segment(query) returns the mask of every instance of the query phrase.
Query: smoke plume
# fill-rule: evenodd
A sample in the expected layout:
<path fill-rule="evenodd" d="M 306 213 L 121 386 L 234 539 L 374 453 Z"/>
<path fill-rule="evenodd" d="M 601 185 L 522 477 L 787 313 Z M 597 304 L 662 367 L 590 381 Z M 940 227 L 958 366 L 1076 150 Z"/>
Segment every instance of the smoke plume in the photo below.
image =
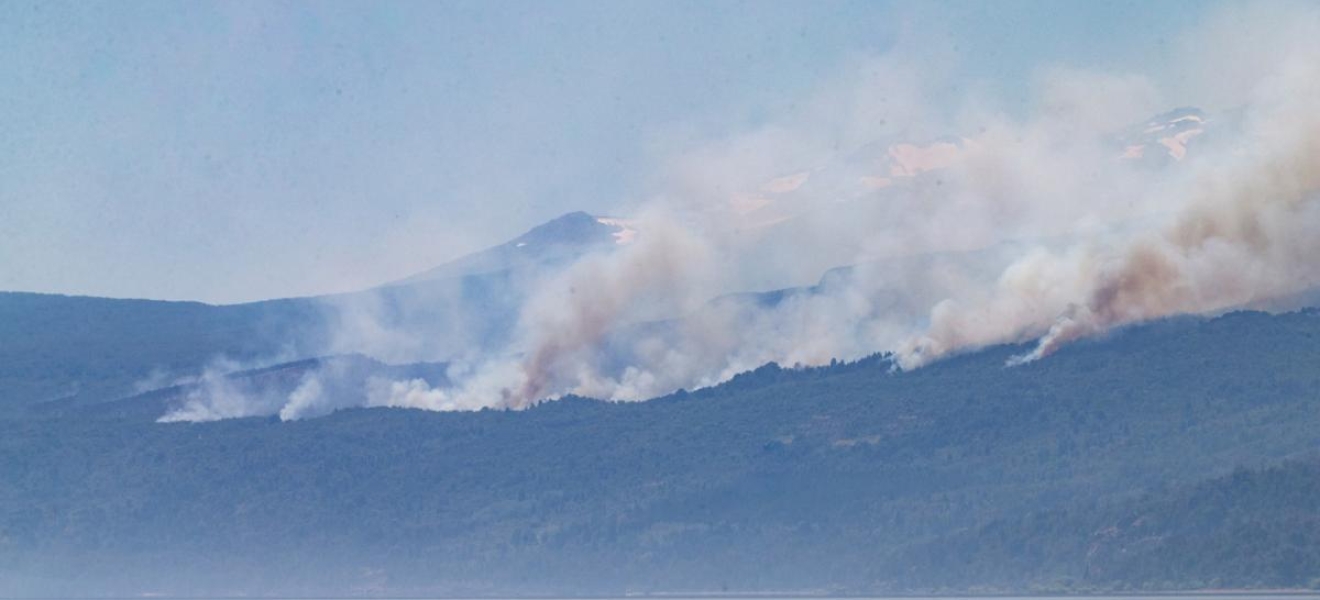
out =
<path fill-rule="evenodd" d="M 1036 342 L 1014 365 L 1044 358 L 1070 342 L 1129 324 L 1180 314 L 1207 314 L 1288 296 L 1320 285 L 1320 88 L 1320 11 L 1306 6 L 1276 5 L 1222 10 L 1186 34 L 1168 58 L 1173 79 L 1054 66 L 1040 70 L 1028 109 L 1002 108 L 991 90 L 947 80 L 958 57 L 931 52 L 914 39 L 883 56 L 857 59 L 783 114 L 733 136 L 691 133 L 655 141 L 656 170 L 641 201 L 626 203 L 631 234 L 542 268 L 515 271 L 475 298 L 468 288 L 435 287 L 423 302 L 387 292 L 341 304 L 335 352 L 363 352 L 385 360 L 447 361 L 448 383 L 435 387 L 421 379 L 371 380 L 352 402 L 328 399 L 317 383 L 303 385 L 277 409 L 287 419 L 347 405 L 396 406 L 436 410 L 519 409 L 566 394 L 639 401 L 676 390 L 712 385 L 765 363 L 813 365 L 885 352 L 904 370 L 992 344 Z M 489 313 L 494 297 L 504 312 Z"/>

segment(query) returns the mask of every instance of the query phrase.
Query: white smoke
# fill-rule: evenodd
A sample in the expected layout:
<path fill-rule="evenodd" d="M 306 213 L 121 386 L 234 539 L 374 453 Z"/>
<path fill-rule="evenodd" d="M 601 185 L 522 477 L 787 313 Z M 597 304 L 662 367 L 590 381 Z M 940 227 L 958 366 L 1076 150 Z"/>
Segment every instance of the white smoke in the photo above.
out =
<path fill-rule="evenodd" d="M 617 399 L 640 399 L 686 386 L 708 385 L 768 361 L 810 365 L 882 351 L 894 352 L 899 365 L 910 369 L 955 352 L 1040 337 L 1038 348 L 1020 360 L 1038 359 L 1068 341 L 1120 325 L 1182 313 L 1205 313 L 1317 286 L 1316 177 L 1320 176 L 1320 117 L 1311 100 L 1320 96 L 1316 29 L 1312 10 L 1300 18 L 1285 15 L 1292 38 L 1249 71 L 1253 87 L 1237 124 L 1220 112 L 1219 140 L 1199 145 L 1197 157 L 1185 158 L 1185 139 L 1163 140 L 1172 158 L 1186 163 L 1162 169 L 1120 158 L 1115 136 L 1153 112 L 1166 97 L 1155 82 L 1139 75 L 1051 69 L 1042 75 L 1036 115 L 1022 122 L 977 106 L 961 115 L 982 124 L 937 175 L 921 178 L 896 193 L 857 199 L 830 187 L 791 198 L 800 205 L 786 207 L 772 194 L 786 187 L 773 177 L 796 173 L 793 182 L 821 176 L 828 168 L 851 170 L 839 158 L 893 134 L 905 118 L 928 130 L 933 116 L 918 98 L 930 75 L 900 60 L 867 65 L 856 87 L 829 91 L 806 104 L 832 109 L 703 146 L 677 162 L 679 185 L 658 202 L 705 218 L 700 240 L 669 249 L 672 229 L 640 227 L 658 254 L 632 253 L 603 262 L 586 262 L 570 276 L 576 297 L 553 287 L 534 297 L 524 320 L 520 364 L 498 393 L 482 395 L 488 405 L 517 408 L 541 398 L 568 392 Z M 713 278 L 747 285 L 746 274 L 766 265 L 763 256 L 739 256 L 737 234 L 761 219 L 787 219 L 832 203 L 884 202 L 882 209 L 847 207 L 854 214 L 874 218 L 852 263 L 965 251 L 997 256 L 931 261 L 923 269 L 856 274 L 847 284 L 763 306 L 691 309 Z M 606 342 L 609 332 L 637 321 L 637 304 L 683 298 L 671 308 L 684 319 L 663 337 L 633 333 L 624 351 Z M 816 269 L 813 244 L 831 239 L 840 229 L 826 222 L 799 239 L 770 236 L 791 249 L 768 266 L 791 272 Z M 721 261 L 716 266 L 685 256 L 692 246 Z M 913 169 L 871 173 L 871 182 L 911 174 Z M 626 355 L 627 365 L 603 369 L 610 356 Z M 885 103 L 887 89 L 901 100 L 896 109 Z M 1216 14 L 1211 29 L 1227 18 Z"/>
<path fill-rule="evenodd" d="M 173 407 L 156 421 L 164 423 L 177 422 L 203 422 L 276 413 L 282 401 L 278 396 L 265 391 L 257 392 L 245 388 L 233 375 L 251 368 L 251 364 L 223 357 L 217 357 L 209 362 L 197 376 L 176 378 L 172 384 L 182 387 L 184 391 L 174 403 Z M 161 377 L 153 373 L 153 378 Z"/>
<path fill-rule="evenodd" d="M 1320 110 L 1320 10 L 1304 5 L 1225 8 L 1188 32 L 1163 70 L 1178 76 L 1159 81 L 1141 73 L 1094 72 L 1054 65 L 1039 71 L 1029 118 L 998 108 L 991 94 L 956 95 L 955 56 L 932 55 L 915 40 L 884 56 L 857 60 L 783 114 L 739 135 L 703 137 L 690 131 L 660 141 L 650 198 L 635 213 L 636 240 L 611 251 L 591 251 L 570 263 L 517 282 L 518 307 L 508 332 L 489 348 L 460 310 L 443 313 L 371 300 L 344 309 L 335 351 L 362 351 L 384 359 L 451 361 L 450 386 L 433 387 L 420 379 L 375 379 L 352 401 L 330 400 L 318 381 L 306 381 L 276 409 L 284 419 L 311 416 L 348 405 L 409 407 L 432 410 L 517 409 L 566 394 L 639 401 L 679 389 L 712 385 L 768 362 L 810 366 L 887 351 L 903 369 L 989 345 L 1037 341 L 1035 349 L 1014 362 L 1038 360 L 1070 341 L 1128 324 L 1174 315 L 1212 313 L 1320 286 Z M 1177 103 L 1200 104 L 1207 111 L 1194 130 L 1161 133 L 1170 123 L 1142 124 Z M 423 327 L 378 325 L 398 312 L 429 315 L 414 322 L 443 319 L 449 335 L 426 335 Z M 185 413 L 207 419 L 226 411 L 222 403 Z M 780 295 L 729 295 L 781 287 L 800 288 Z M 460 305 L 454 290 L 443 305 Z"/>
<path fill-rule="evenodd" d="M 1158 226 L 1126 235 L 1085 236 L 1059 252 L 1042 251 L 1013 262 L 989 296 L 948 300 L 935 307 L 928 331 L 900 347 L 900 362 L 910 367 L 965 348 L 1041 336 L 1037 348 L 1017 361 L 1041 359 L 1065 343 L 1121 325 L 1178 314 L 1212 312 L 1298 292 L 1320 284 L 1320 197 L 1320 117 L 1312 100 L 1320 95 L 1320 38 L 1310 36 L 1272 63 L 1272 75 L 1260 78 L 1245 109 L 1241 132 L 1228 143 L 1220 143 L 1169 180 L 1154 182 L 1136 192 L 1141 203 L 1175 209 Z"/>

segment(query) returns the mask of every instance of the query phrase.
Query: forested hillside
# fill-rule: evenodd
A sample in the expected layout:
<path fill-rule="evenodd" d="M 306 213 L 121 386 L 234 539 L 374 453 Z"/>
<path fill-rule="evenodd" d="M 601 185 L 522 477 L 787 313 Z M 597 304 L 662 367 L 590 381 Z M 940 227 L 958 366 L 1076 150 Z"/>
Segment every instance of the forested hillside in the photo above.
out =
<path fill-rule="evenodd" d="M 1315 579 L 1315 470 L 1305 463 L 1198 484 L 1210 479 L 1313 455 L 1319 449 L 1320 313 L 1277 315 L 1239 313 L 1208 321 L 1188 319 L 1141 326 L 1022 367 L 1003 366 L 1015 348 L 996 348 L 907 373 L 894 372 L 884 357 L 814 369 L 763 368 L 715 388 L 629 405 L 570 398 L 521 412 L 434 413 L 389 409 L 353 410 L 295 423 L 257 417 L 204 424 L 158 424 L 153 411 L 95 409 L 0 419 L 0 588 L 38 593 L 312 593 L 349 589 L 370 593 L 481 594 L 744 590 L 878 592 L 977 589 L 1085 589 L 1308 585 Z"/>
<path fill-rule="evenodd" d="M 1242 470 L 1204 483 L 1158 490 L 1126 502 L 1080 501 L 1065 509 L 1043 511 L 1000 521 L 939 540 L 907 555 L 906 565 L 915 578 L 954 587 L 959 584 L 1008 588 L 1021 581 L 1033 581 L 1042 589 L 1065 590 L 1247 588 L 1320 588 L 1320 458 L 1314 456 L 1259 470 Z"/>
<path fill-rule="evenodd" d="M 113 400 L 199 376 L 212 367 L 223 372 L 271 366 L 336 353 L 354 353 L 369 345 L 370 334 L 405 330 L 413 338 L 476 348 L 507 335 L 518 298 L 510 272 L 497 272 L 442 281 L 430 281 L 336 296 L 284 299 L 245 304 L 217 306 L 193 302 L 165 302 L 0 292 L 0 412 L 23 412 L 34 406 L 88 405 Z M 461 336 L 453 326 L 454 314 L 466 317 Z"/>
<path fill-rule="evenodd" d="M 266 361 L 283 355 L 290 359 L 309 355 L 313 347 L 320 347 L 323 315 L 311 301 L 294 299 L 218 307 L 195 302 L 163 302 L 0 292 L 0 413 L 58 399 L 92 401 L 103 400 L 131 394 L 137 384 L 148 381 L 154 373 L 175 377 L 198 374 L 208 362 L 222 356 L 235 361 Z"/>

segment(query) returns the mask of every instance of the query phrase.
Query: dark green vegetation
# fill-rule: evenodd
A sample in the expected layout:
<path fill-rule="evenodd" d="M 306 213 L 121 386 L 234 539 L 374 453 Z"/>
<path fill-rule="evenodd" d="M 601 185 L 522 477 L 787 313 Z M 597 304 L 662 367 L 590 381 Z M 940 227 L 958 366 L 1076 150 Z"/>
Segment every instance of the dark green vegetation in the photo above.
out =
<path fill-rule="evenodd" d="M 196 374 L 207 362 L 222 354 L 236 361 L 267 359 L 281 354 L 304 355 L 320 342 L 315 333 L 321 329 L 322 315 L 309 300 L 283 300 L 231 306 L 214 306 L 201 303 L 111 299 L 0 292 L 0 412 L 9 412 L 35 404 L 57 400 L 91 401 L 127 395 L 156 372 L 175 376 Z"/>
<path fill-rule="evenodd" d="M 568 398 L 526 411 L 447 414 L 391 409 L 349 410 L 297 423 L 257 417 L 204 424 L 155 424 L 156 413 L 94 407 L 79 410 L 13 412 L 0 420 L 0 587 L 13 594 L 241 593 L 310 594 L 489 594 L 755 590 L 854 592 L 1065 589 L 1085 590 L 1314 585 L 1320 574 L 1320 462 L 1320 312 L 1273 315 L 1238 313 L 1211 320 L 1183 319 L 1134 328 L 1018 368 L 1002 366 L 1016 348 L 994 348 L 909 373 L 892 373 L 882 358 L 803 371 L 765 367 L 712 389 L 631 405 Z"/>
<path fill-rule="evenodd" d="M 1065 591 L 1082 585 L 1124 589 L 1132 587 L 1190 589 L 1217 588 L 1320 587 L 1320 460 L 1290 461 L 1281 466 L 1255 471 L 1242 470 L 1198 485 L 1158 491 L 1130 501 L 1116 503 L 1078 502 L 1066 509 L 1043 511 L 995 522 L 910 553 L 907 562 L 927 579 L 953 575 L 945 584 L 1011 586 L 1020 581 L 1037 581 Z"/>
<path fill-rule="evenodd" d="M 363 342 L 354 338 L 351 323 L 369 322 L 368 330 L 407 330 L 435 340 L 460 338 L 440 314 L 450 312 L 471 316 L 460 340 L 473 347 L 494 343 L 506 334 L 517 300 L 513 277 L 508 271 L 441 281 L 428 281 L 347 295 L 217 306 L 193 302 L 163 302 L 0 292 L 0 413 L 24 412 L 45 406 L 89 405 L 164 386 L 179 378 L 197 376 L 214 361 L 249 367 L 359 350 Z"/>

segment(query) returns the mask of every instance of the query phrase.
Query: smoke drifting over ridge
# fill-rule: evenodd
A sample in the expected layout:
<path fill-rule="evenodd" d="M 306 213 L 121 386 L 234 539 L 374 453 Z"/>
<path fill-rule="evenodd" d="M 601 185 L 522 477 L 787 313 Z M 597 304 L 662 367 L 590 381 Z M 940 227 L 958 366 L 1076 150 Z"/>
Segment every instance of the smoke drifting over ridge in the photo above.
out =
<path fill-rule="evenodd" d="M 1301 292 L 1320 283 L 1320 20 L 1311 7 L 1278 6 L 1225 11 L 1187 34 L 1174 71 L 1188 75 L 1177 81 L 1156 81 L 1139 74 L 1102 73 L 1056 68 L 1042 70 L 1029 117 L 998 109 L 991 93 L 952 97 L 944 63 L 957 57 L 932 57 L 915 42 L 847 67 L 791 112 L 738 136 L 669 142 L 659 153 L 653 194 L 632 212 L 635 240 L 586 252 L 563 264 L 518 278 L 509 330 L 478 352 L 453 348 L 399 358 L 449 361 L 451 386 L 432 387 L 422 380 L 375 381 L 360 405 L 455 410 L 522 407 L 567 393 L 629 401 L 714 384 L 767 362 L 810 365 L 889 351 L 904 370 L 987 345 L 1037 341 L 1015 364 L 1041 359 L 1069 342 L 1132 323 L 1178 314 L 1213 312 Z M 416 335 L 374 326 L 353 329 L 388 333 L 389 349 L 431 347 Z M 380 355 L 379 340 L 345 333 L 336 349 Z M 1146 122 L 1178 100 L 1208 97 L 1207 112 L 1180 111 Z M 739 292 L 791 288 L 770 294 Z"/>
<path fill-rule="evenodd" d="M 1005 271 L 992 295 L 974 304 L 948 301 L 934 307 L 929 331 L 900 347 L 899 363 L 911 367 L 967 347 L 1039 337 L 1036 349 L 1014 361 L 1019 363 L 1042 358 L 1068 342 L 1121 325 L 1183 313 L 1207 313 L 1295 293 L 1320 283 L 1320 202 L 1320 117 L 1313 102 L 1320 94 L 1315 37 L 1275 65 L 1276 73 L 1260 82 L 1244 112 L 1239 130 L 1165 181 L 1152 181 L 1138 198 L 1143 203 L 1168 205 L 1176 211 L 1149 229 L 1125 235 L 1078 239 L 1061 252 L 1036 254 L 1019 259 Z"/>

